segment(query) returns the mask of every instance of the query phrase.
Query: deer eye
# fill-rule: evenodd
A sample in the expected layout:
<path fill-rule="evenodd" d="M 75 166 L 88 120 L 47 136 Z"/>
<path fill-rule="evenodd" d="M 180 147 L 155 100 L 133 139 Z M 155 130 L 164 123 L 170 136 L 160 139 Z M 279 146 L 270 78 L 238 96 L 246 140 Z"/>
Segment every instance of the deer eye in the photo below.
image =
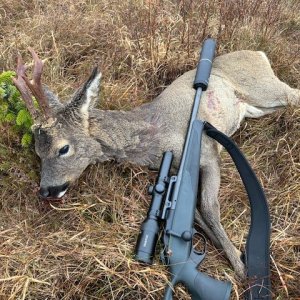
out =
<path fill-rule="evenodd" d="M 69 145 L 66 145 L 60 149 L 59 152 L 59 156 L 61 156 L 67 154 L 69 150 Z"/>

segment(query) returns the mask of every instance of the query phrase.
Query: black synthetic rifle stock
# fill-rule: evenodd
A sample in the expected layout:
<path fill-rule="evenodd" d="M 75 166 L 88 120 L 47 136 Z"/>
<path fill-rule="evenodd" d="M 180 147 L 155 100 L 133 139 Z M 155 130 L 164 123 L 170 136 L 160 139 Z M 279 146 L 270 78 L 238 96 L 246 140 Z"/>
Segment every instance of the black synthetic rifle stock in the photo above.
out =
<path fill-rule="evenodd" d="M 211 39 L 207 39 L 204 43 L 202 49 L 194 83 L 194 87 L 196 92 L 185 142 L 177 176 L 170 176 L 170 172 L 173 156 L 171 151 L 165 152 L 161 163 L 158 177 L 155 184 L 148 192 L 153 196 L 147 217 L 141 226 L 141 230 L 136 247 L 136 260 L 149 264 L 152 263 L 161 223 L 163 223 L 163 233 L 162 240 L 164 245 L 164 249 L 162 255 L 162 259 L 169 267 L 171 275 L 171 285 L 167 286 L 165 291 L 164 300 L 171 300 L 174 286 L 178 283 L 183 283 L 187 288 L 193 300 L 226 300 L 230 298 L 231 285 L 229 282 L 225 282 L 214 279 L 197 270 L 197 268 L 205 256 L 204 252 L 196 250 L 193 245 L 193 238 L 196 234 L 194 227 L 194 219 L 198 193 L 199 172 L 200 167 L 201 140 L 204 124 L 201 120 L 197 120 L 197 116 L 202 92 L 207 89 L 210 74 L 215 50 L 215 41 Z"/>

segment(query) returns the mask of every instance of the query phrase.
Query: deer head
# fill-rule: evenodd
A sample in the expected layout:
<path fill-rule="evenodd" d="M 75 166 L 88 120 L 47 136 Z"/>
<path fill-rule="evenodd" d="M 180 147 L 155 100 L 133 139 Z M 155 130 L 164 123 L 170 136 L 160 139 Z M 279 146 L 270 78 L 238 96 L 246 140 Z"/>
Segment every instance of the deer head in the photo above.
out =
<path fill-rule="evenodd" d="M 90 110 L 95 106 L 98 96 L 101 74 L 96 67 L 86 82 L 77 91 L 73 96 L 70 101 L 63 105 L 47 86 L 42 84 L 41 79 L 43 64 L 33 49 L 29 48 L 34 61 L 33 79 L 30 81 L 25 75 L 27 67 L 23 63 L 21 56 L 18 57 L 17 74 L 17 78 L 14 79 L 14 83 L 20 92 L 23 99 L 34 121 L 32 128 L 35 140 L 35 150 L 41 160 L 41 171 L 40 194 L 43 198 L 61 198 L 65 193 L 70 183 L 77 179 L 88 165 L 96 160 L 101 161 L 107 160 L 101 149 L 101 145 L 89 134 L 89 120 Z M 36 108 L 32 99 L 32 95 L 34 96 L 39 105 L 39 109 Z"/>

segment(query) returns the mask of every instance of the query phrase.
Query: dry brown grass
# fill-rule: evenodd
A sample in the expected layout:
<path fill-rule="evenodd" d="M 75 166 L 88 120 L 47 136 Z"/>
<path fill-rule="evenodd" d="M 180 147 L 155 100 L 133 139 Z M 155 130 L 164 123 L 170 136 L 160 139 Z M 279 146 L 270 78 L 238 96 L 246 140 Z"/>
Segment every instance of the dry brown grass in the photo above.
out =
<path fill-rule="evenodd" d="M 0 71 L 14 68 L 17 50 L 25 54 L 27 46 L 32 46 L 48 61 L 44 79 L 64 98 L 86 77 L 94 63 L 100 64 L 104 75 L 101 107 L 105 109 L 129 109 L 151 99 L 180 74 L 195 66 L 201 41 L 209 34 L 218 38 L 218 54 L 240 49 L 264 50 L 267 54 L 278 76 L 291 85 L 299 88 L 300 60 L 300 5 L 298 0 L 269 0 L 157 1 L 100 1 L 87 0 L 37 1 L 4 0 L 0 4 Z M 145 215 L 149 199 L 145 196 L 147 183 L 154 179 L 155 174 L 139 167 L 109 163 L 89 168 L 69 193 L 64 204 L 54 207 L 44 207 L 37 198 L 39 162 L 32 152 L 22 152 L 17 139 L 1 126 L 0 131 L 0 163 L 5 171 L 0 172 L 0 299 L 161 299 L 168 272 L 159 264 L 145 268 L 131 259 L 140 223 Z M 259 120 L 247 121 L 235 137 L 252 164 L 263 184 L 269 200 L 273 225 L 272 234 L 272 279 L 274 299 L 299 299 L 299 255 L 300 143 L 300 108 L 289 107 L 285 110 Z M 222 189 L 220 195 L 223 225 L 236 246 L 242 247 L 247 232 L 248 206 L 245 194 L 229 158 L 224 154 L 222 168 Z M 207 258 L 200 269 L 218 278 L 233 280 L 232 300 L 242 298 L 243 288 L 221 252 L 209 245 Z M 189 299 L 183 288 L 177 288 L 177 299 Z"/>

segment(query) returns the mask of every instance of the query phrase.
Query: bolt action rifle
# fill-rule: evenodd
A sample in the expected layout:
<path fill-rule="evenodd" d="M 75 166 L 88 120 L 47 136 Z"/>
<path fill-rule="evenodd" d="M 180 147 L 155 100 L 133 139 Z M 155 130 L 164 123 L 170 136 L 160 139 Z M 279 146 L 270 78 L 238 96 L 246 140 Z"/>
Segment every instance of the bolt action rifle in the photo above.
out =
<path fill-rule="evenodd" d="M 208 82 L 211 70 L 215 49 L 215 41 L 212 39 L 207 39 L 203 45 L 194 83 L 194 87 L 196 92 L 182 156 L 177 176 L 170 176 L 170 169 L 172 164 L 173 154 L 170 150 L 164 153 L 159 172 L 155 185 L 150 187 L 149 192 L 152 196 L 151 205 L 147 217 L 142 225 L 136 248 L 136 260 L 149 264 L 152 263 L 161 223 L 164 222 L 163 228 L 163 239 L 164 249 L 162 255 L 162 259 L 169 267 L 171 275 L 171 284 L 166 287 L 164 300 L 172 300 L 172 292 L 175 285 L 180 282 L 186 286 L 193 300 L 225 300 L 230 298 L 231 283 L 217 280 L 212 278 L 197 270 L 197 268 L 205 256 L 205 251 L 199 251 L 193 245 L 193 240 L 198 234 L 194 227 L 194 219 L 197 200 L 200 163 L 201 141 L 202 134 L 204 127 L 204 123 L 197 119 L 197 115 L 200 102 L 201 93 L 207 89 Z"/>
<path fill-rule="evenodd" d="M 164 247 L 161 257 L 164 263 L 169 266 L 171 275 L 171 285 L 167 286 L 164 297 L 165 300 L 171 300 L 173 287 L 179 282 L 184 284 L 194 300 L 226 300 L 230 298 L 231 284 L 214 279 L 198 271 L 197 268 L 205 256 L 205 251 L 198 251 L 193 244 L 193 238 L 199 236 L 194 227 L 194 216 L 196 207 L 199 176 L 202 131 L 205 130 L 206 135 L 220 143 L 228 152 L 233 160 L 247 192 L 251 210 L 251 220 L 245 248 L 244 259 L 247 271 L 248 287 L 245 292 L 245 299 L 272 300 L 270 276 L 270 230 L 271 226 L 268 205 L 264 192 L 255 174 L 244 155 L 231 139 L 207 122 L 196 119 L 200 101 L 201 93 L 207 89 L 215 48 L 215 40 L 207 39 L 203 45 L 194 83 L 196 92 L 189 125 L 177 176 L 170 176 L 170 170 L 172 163 L 173 155 L 170 150 L 164 153 L 156 183 L 149 192 L 153 196 L 146 220 L 142 224 L 136 247 L 136 259 L 151 265 L 161 223 L 163 228 L 162 240 Z"/>

